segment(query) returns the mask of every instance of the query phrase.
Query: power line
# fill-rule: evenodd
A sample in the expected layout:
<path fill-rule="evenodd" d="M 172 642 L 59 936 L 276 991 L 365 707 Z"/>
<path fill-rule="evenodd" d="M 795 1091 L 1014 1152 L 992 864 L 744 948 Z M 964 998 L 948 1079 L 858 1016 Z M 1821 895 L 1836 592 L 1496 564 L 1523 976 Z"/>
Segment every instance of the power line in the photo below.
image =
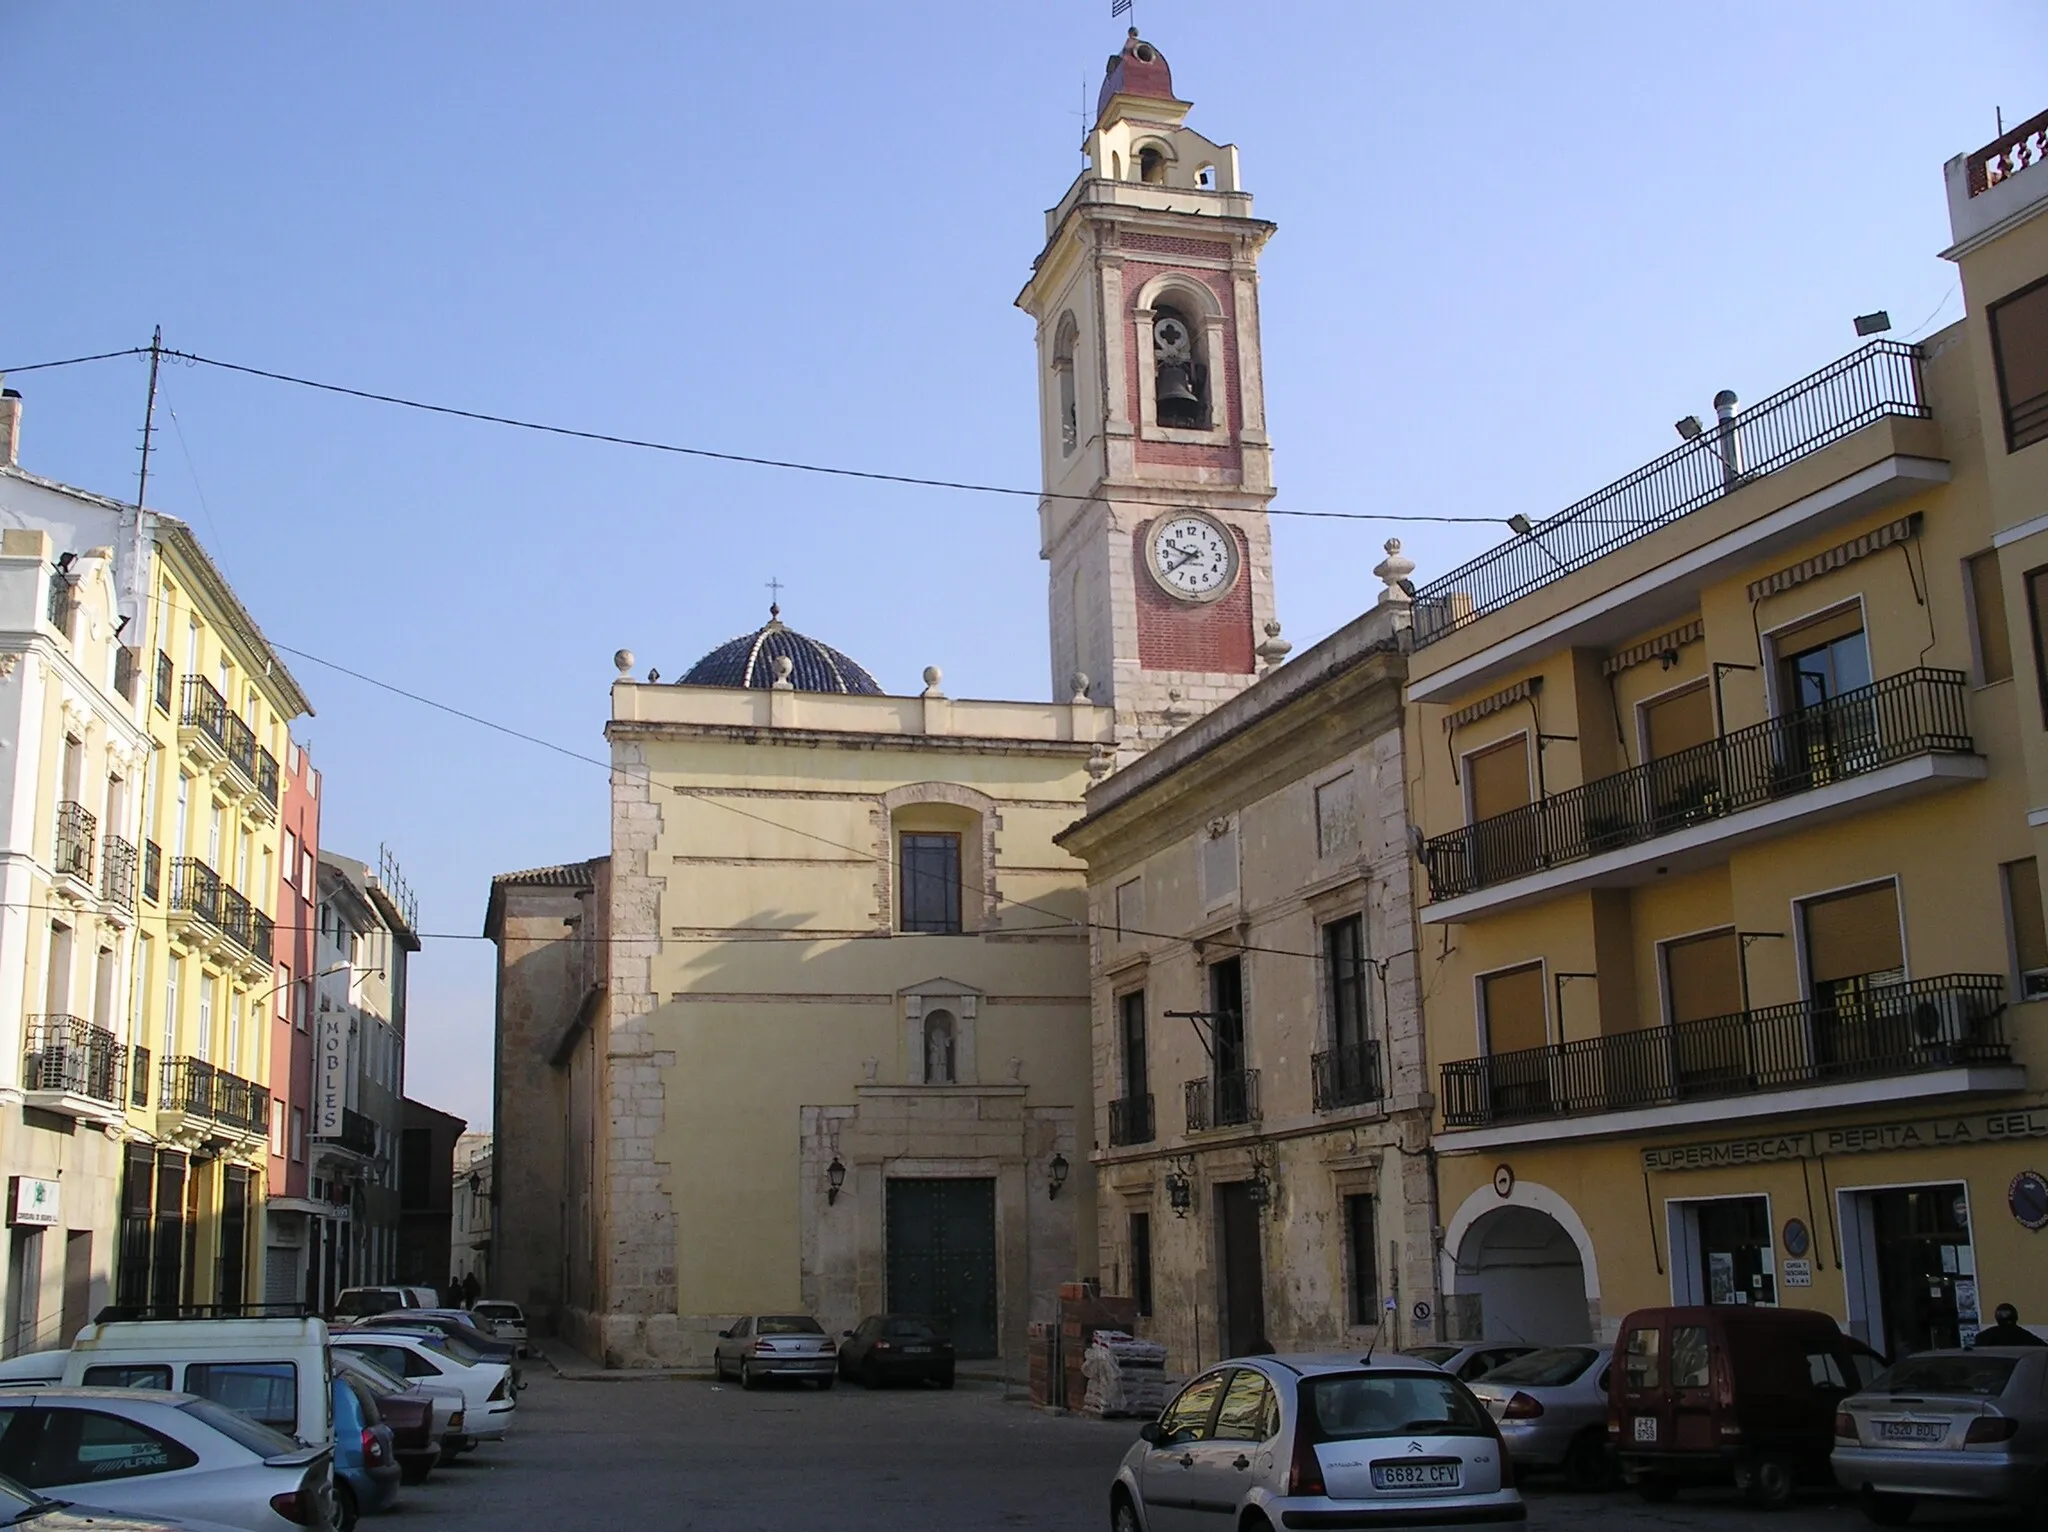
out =
<path fill-rule="evenodd" d="M 151 347 L 143 346 L 72 358 L 0 368 L 0 374 L 9 376 L 24 373 L 71 366 L 108 359 L 149 354 Z"/>

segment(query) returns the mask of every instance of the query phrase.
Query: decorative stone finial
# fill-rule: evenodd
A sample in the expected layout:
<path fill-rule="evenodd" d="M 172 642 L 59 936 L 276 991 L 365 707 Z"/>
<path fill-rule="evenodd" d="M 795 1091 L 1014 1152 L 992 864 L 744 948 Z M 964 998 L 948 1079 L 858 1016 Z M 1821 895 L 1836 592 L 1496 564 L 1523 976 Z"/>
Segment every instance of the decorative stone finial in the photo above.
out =
<path fill-rule="evenodd" d="M 658 668 L 650 667 L 646 678 L 648 683 L 653 684 L 658 683 L 660 679 L 660 673 Z"/>
<path fill-rule="evenodd" d="M 925 667 L 922 673 L 922 678 L 925 684 L 922 696 L 930 698 L 940 698 L 944 695 L 940 688 L 942 679 L 942 670 L 935 665 Z"/>
<path fill-rule="evenodd" d="M 1256 653 L 1264 663 L 1262 674 L 1268 673 L 1283 662 L 1293 645 L 1280 637 L 1283 625 L 1275 618 L 1263 624 L 1266 640 L 1256 647 Z"/>
<path fill-rule="evenodd" d="M 787 655 L 775 655 L 772 661 L 775 678 L 771 685 L 771 690 L 794 691 L 794 687 L 791 678 L 794 665 L 793 659 Z"/>
<path fill-rule="evenodd" d="M 615 652 L 614 659 L 615 668 L 622 677 L 630 674 L 636 663 L 636 657 L 630 649 L 622 648 Z"/>
<path fill-rule="evenodd" d="M 1090 679 L 1086 673 L 1077 671 L 1072 678 L 1072 692 L 1070 704 L 1083 704 L 1089 701 Z"/>
<path fill-rule="evenodd" d="M 1093 751 L 1087 763 L 1086 770 L 1092 781 L 1099 783 L 1115 769 L 1115 754 L 1107 745 L 1098 744 Z"/>
<path fill-rule="evenodd" d="M 1406 585 L 1416 566 L 1413 561 L 1403 556 L 1401 539 L 1387 539 L 1384 545 L 1387 556 L 1372 572 L 1384 581 L 1384 588 L 1378 598 L 1378 604 L 1404 606 L 1411 603 L 1412 595 Z"/>

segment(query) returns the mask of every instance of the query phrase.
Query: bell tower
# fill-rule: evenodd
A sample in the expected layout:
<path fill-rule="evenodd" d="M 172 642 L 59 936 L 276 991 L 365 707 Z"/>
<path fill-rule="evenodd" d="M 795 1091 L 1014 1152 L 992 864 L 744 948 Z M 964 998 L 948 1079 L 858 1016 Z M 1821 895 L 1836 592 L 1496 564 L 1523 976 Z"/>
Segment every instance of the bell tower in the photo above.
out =
<path fill-rule="evenodd" d="M 1053 696 L 1064 701 L 1083 674 L 1092 700 L 1116 708 L 1119 760 L 1126 761 L 1253 682 L 1261 664 L 1285 653 L 1274 612 L 1267 505 L 1274 493 L 1264 415 L 1256 259 L 1274 227 L 1253 217 L 1234 146 L 1215 144 L 1184 124 L 1191 104 L 1176 98 L 1167 60 L 1134 30 L 1109 62 L 1084 150 L 1090 163 L 1047 216 L 1047 240 L 1017 301 L 1037 322 L 1042 444 L 1041 555 L 1049 564 Z"/>

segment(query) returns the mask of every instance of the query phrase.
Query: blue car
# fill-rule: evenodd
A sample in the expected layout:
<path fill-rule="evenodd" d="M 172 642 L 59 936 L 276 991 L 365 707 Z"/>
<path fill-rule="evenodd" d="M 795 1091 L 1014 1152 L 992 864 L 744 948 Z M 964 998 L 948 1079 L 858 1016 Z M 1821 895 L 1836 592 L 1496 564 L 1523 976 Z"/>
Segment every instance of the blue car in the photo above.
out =
<path fill-rule="evenodd" d="M 397 1500 L 402 1472 L 394 1450 L 391 1430 L 381 1419 L 374 1394 L 354 1377 L 343 1375 L 332 1379 L 334 1448 L 333 1470 L 336 1507 L 341 1532 L 350 1532 L 362 1512 L 381 1512 Z"/>

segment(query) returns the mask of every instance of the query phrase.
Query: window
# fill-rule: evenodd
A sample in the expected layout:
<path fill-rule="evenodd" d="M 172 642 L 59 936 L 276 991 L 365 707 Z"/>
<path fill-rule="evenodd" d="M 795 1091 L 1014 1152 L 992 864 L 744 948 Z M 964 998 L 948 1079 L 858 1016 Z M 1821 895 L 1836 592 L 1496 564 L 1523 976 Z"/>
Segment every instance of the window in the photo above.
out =
<path fill-rule="evenodd" d="M 242 1068 L 242 1052 L 241 1048 L 243 1031 L 244 997 L 238 993 L 231 996 L 229 1011 L 229 1024 L 226 1053 L 226 1065 L 231 1073 L 240 1073 Z"/>
<path fill-rule="evenodd" d="M 1706 1389 L 1710 1380 L 1710 1353 L 1707 1328 L 1703 1326 L 1674 1326 L 1670 1331 L 1671 1345 L 1670 1349 L 1672 1386 L 1676 1389 Z"/>
<path fill-rule="evenodd" d="M 216 982 L 212 975 L 202 972 L 199 983 L 196 1054 L 201 1061 L 210 1061 L 212 1054 L 212 1034 L 213 1012 Z"/>
<path fill-rule="evenodd" d="M 296 879 L 298 867 L 297 844 L 296 835 L 288 828 L 283 835 L 283 859 L 285 880 L 288 885 Z"/>
<path fill-rule="evenodd" d="M 173 956 L 167 964 L 166 991 L 162 1045 L 162 1056 L 166 1061 L 176 1053 L 176 1034 L 179 1006 L 181 973 L 184 960 Z"/>
<path fill-rule="evenodd" d="M 1624 1344 L 1624 1387 L 1630 1391 L 1650 1390 L 1661 1387 L 1660 1351 L 1662 1334 L 1656 1329 L 1637 1329 L 1630 1331 Z"/>
<path fill-rule="evenodd" d="M 1414 1422 L 1429 1422 L 1431 1436 L 1492 1437 L 1495 1431 L 1486 1411 L 1466 1388 L 1448 1375 L 1382 1374 L 1327 1374 L 1303 1380 L 1300 1389 L 1302 1407 L 1309 1415 L 1307 1434 L 1310 1440 L 1338 1441 L 1411 1436 Z"/>
<path fill-rule="evenodd" d="M 1056 335 L 1053 362 L 1062 449 L 1064 454 L 1071 454 L 1078 446 L 1078 422 L 1075 354 L 1077 327 L 1070 312 L 1062 316 Z"/>
<path fill-rule="evenodd" d="M 149 1428 L 113 1414 L 83 1409 L 57 1408 L 43 1411 L 42 1428 L 29 1461 L 21 1466 L 20 1481 L 34 1489 L 81 1486 L 191 1468 L 200 1460 L 188 1447 Z"/>
<path fill-rule="evenodd" d="M 281 1157 L 285 1151 L 285 1102 L 274 1096 L 271 1101 L 270 1124 L 270 1151 L 272 1155 Z"/>
<path fill-rule="evenodd" d="M 1896 884 L 1889 880 L 1803 902 L 1801 912 L 1811 993 L 1817 1002 L 1836 1005 L 1876 987 L 1904 982 L 1905 973 Z"/>
<path fill-rule="evenodd" d="M 1368 1194 L 1356 1194 L 1343 1197 L 1347 1259 L 1347 1305 L 1350 1322 L 1353 1326 L 1372 1327 L 1379 1323 L 1380 1311 L 1376 1258 L 1377 1243 L 1375 1196 Z"/>
<path fill-rule="evenodd" d="M 1152 325 L 1152 343 L 1154 363 L 1154 406 L 1156 423 L 1161 427 L 1202 430 L 1209 427 L 1208 372 L 1201 354 L 1199 331 L 1180 308 L 1155 304 Z"/>
<path fill-rule="evenodd" d="M 1716 734 L 1711 692 L 1704 681 L 1642 704 L 1644 760 L 1660 760 L 1713 740 Z"/>
<path fill-rule="evenodd" d="M 1980 685 L 2009 679 L 2013 673 L 2011 642 L 1998 557 L 1995 551 L 1986 551 L 1967 559 L 1965 567 L 1974 623 L 1973 637 Z"/>
<path fill-rule="evenodd" d="M 1677 1025 L 1741 1012 L 1742 1006 L 1739 943 L 1733 929 L 1663 943 L 1667 1009 L 1670 1024 Z"/>
<path fill-rule="evenodd" d="M 1235 826 L 1225 820 L 1218 820 L 1207 826 L 1200 843 L 1200 874 L 1205 907 L 1212 908 L 1235 901 L 1238 891 L 1238 840 Z"/>
<path fill-rule="evenodd" d="M 1242 964 L 1241 959 L 1231 958 L 1210 965 L 1208 970 L 1213 1059 L 1217 1076 L 1242 1074 L 1246 1067 L 1246 1051 Z"/>
<path fill-rule="evenodd" d="M 1240 1368 L 1232 1377 L 1223 1397 L 1212 1439 L 1247 1442 L 1263 1442 L 1279 1430 L 1279 1411 L 1277 1398 L 1271 1386 L 1261 1373 L 1249 1368 Z"/>
<path fill-rule="evenodd" d="M 1817 706 L 1871 684 L 1872 676 L 1860 602 L 1810 620 L 1772 636 L 1782 685 L 1781 711 L 1794 712 Z"/>
<path fill-rule="evenodd" d="M 2018 992 L 2022 1001 L 2048 997 L 2048 921 L 2044 921 L 2043 901 L 2036 859 L 2030 857 L 2001 866 L 2011 942 L 2019 978 Z"/>
<path fill-rule="evenodd" d="M 1803 1344 L 1810 1382 L 1817 1390 L 1827 1390 L 1839 1395 L 1848 1393 L 1851 1387 L 1844 1376 L 1839 1359 L 1824 1341 L 1809 1337 Z"/>
<path fill-rule="evenodd" d="M 1144 920 L 1143 878 L 1134 878 L 1117 885 L 1114 891 L 1114 915 L 1117 939 L 1121 941 L 1139 934 Z"/>
<path fill-rule="evenodd" d="M 174 857 L 186 856 L 191 783 L 190 775 L 180 772 L 175 799 L 174 821 L 171 850 Z"/>
<path fill-rule="evenodd" d="M 131 977 L 129 1035 L 132 1045 L 145 1046 L 145 1022 L 147 999 L 153 975 L 154 939 L 145 933 L 138 933 Z"/>
<path fill-rule="evenodd" d="M 407 1209 L 429 1207 L 432 1158 L 432 1136 L 429 1130 L 421 1128 L 405 1128 L 402 1133 L 400 1152 L 401 1205 Z"/>
<path fill-rule="evenodd" d="M 1526 733 L 1517 735 L 1464 757 L 1470 822 L 1477 823 L 1526 806 L 1532 799 Z"/>
<path fill-rule="evenodd" d="M 1145 991 L 1141 989 L 1124 994 L 1118 1000 L 1122 1055 L 1121 1061 L 1124 1099 L 1128 1101 L 1137 1101 L 1149 1094 L 1147 1031 Z"/>
<path fill-rule="evenodd" d="M 958 833 L 906 832 L 900 836 L 901 878 L 901 929 L 906 933 L 957 934 L 962 930 L 960 872 L 961 838 Z"/>
<path fill-rule="evenodd" d="M 1327 858 L 1340 857 L 1352 853 L 1357 847 L 1353 773 L 1347 772 L 1315 788 L 1315 809 L 1319 857 Z"/>
<path fill-rule="evenodd" d="M 1210 1420 L 1223 1388 L 1225 1373 L 1216 1372 L 1201 1377 L 1187 1387 L 1160 1416 L 1160 1440 L 1158 1446 L 1177 1445 L 1208 1438 Z"/>
<path fill-rule="evenodd" d="M 1545 1046 L 1548 1040 L 1542 964 L 1536 963 L 1481 978 L 1481 1017 L 1487 1054 L 1502 1054 Z"/>
<path fill-rule="evenodd" d="M 2041 280 L 1989 306 L 1988 315 L 2008 452 L 2015 452 L 2048 438 L 2048 279 Z"/>
<path fill-rule="evenodd" d="M 1148 1213 L 1132 1213 L 1129 1222 L 1131 1276 L 1130 1289 L 1140 1317 L 1151 1317 L 1153 1313 L 1152 1256 L 1150 1217 Z"/>
<path fill-rule="evenodd" d="M 167 1364 L 131 1364 L 95 1365 L 84 1370 L 81 1386 L 169 1391 L 172 1385 L 171 1370 Z"/>
<path fill-rule="evenodd" d="M 1364 1045 L 1367 1015 L 1366 964 L 1363 949 L 1363 916 L 1355 913 L 1324 926 L 1324 944 L 1330 994 L 1330 1038 L 1332 1046 L 1339 1051 L 1356 1049 Z"/>

